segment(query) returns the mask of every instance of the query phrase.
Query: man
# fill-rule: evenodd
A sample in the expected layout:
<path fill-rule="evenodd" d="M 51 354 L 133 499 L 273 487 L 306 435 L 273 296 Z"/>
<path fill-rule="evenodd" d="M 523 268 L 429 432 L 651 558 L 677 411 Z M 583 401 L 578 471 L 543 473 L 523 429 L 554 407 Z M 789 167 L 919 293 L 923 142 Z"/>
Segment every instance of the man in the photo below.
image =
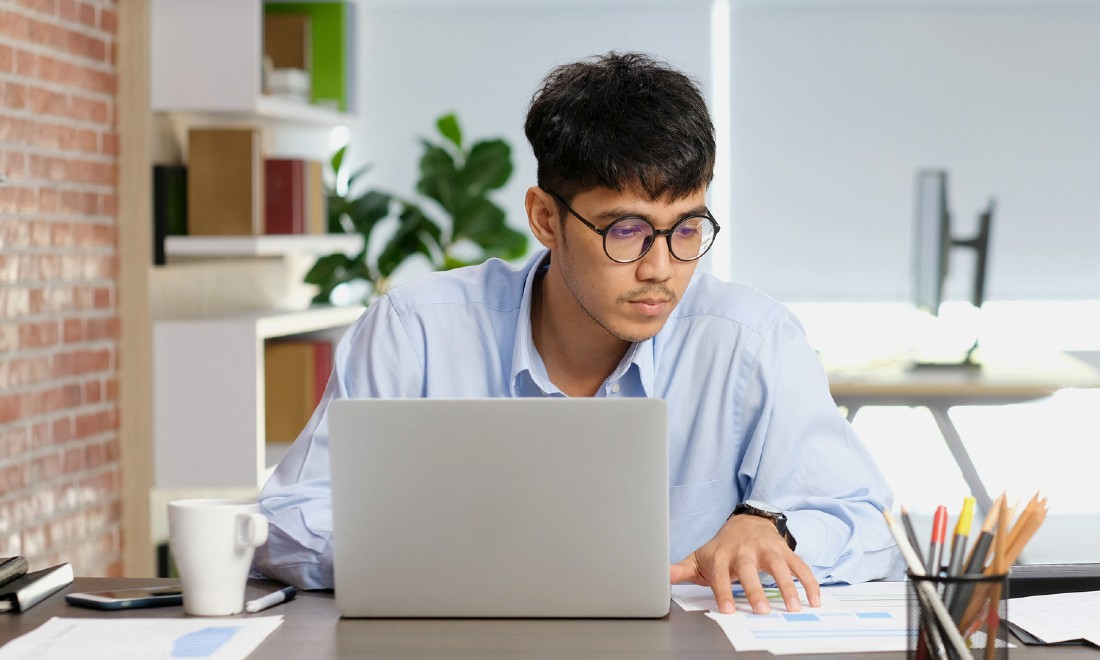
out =
<path fill-rule="evenodd" d="M 326 409 L 333 397 L 645 396 L 666 399 L 669 409 L 671 581 L 711 585 L 721 611 L 734 611 L 730 582 L 739 579 L 755 612 L 770 610 L 758 573 L 771 574 L 791 611 L 800 609 L 794 578 L 803 584 L 810 606 L 819 604 L 818 579 L 854 582 L 887 576 L 897 555 L 879 512 L 893 497 L 878 470 L 830 399 L 824 374 L 797 321 L 785 308 L 746 286 L 724 283 L 695 269 L 720 229 L 704 204 L 715 157 L 714 131 L 702 95 L 684 74 L 640 54 L 610 54 L 553 69 L 532 101 L 524 128 L 538 161 L 538 185 L 526 191 L 526 209 L 532 234 L 546 248 L 518 270 L 500 262 L 424 276 L 381 297 L 349 330 L 336 350 L 335 368 L 322 403 L 261 494 L 260 501 L 271 522 L 271 541 L 257 553 L 257 568 L 265 574 L 307 588 L 332 587 L 331 515 Z"/>

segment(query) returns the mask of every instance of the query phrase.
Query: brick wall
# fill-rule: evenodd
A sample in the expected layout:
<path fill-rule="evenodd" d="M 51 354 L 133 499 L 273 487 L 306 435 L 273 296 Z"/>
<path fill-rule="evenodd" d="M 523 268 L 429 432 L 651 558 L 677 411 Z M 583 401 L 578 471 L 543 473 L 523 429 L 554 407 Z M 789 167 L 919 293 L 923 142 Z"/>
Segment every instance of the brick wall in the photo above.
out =
<path fill-rule="evenodd" d="M 78 575 L 119 575 L 121 571 L 118 384 L 117 217 L 118 138 L 115 125 L 117 4 L 114 0 L 0 0 L 0 173 L 8 179 L 0 188 L 0 556 L 23 554 L 34 568 L 69 560 Z"/>

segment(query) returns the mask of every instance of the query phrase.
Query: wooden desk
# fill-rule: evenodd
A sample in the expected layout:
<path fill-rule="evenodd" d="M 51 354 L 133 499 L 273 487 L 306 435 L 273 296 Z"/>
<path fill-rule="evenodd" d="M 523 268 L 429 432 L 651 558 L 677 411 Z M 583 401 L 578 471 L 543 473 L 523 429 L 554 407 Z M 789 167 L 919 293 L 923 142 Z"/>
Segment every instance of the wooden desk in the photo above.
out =
<path fill-rule="evenodd" d="M 850 422 L 861 407 L 895 405 L 929 408 L 980 510 L 988 511 L 993 502 L 948 413 L 953 405 L 1002 405 L 1030 401 L 1048 396 L 1064 388 L 1100 388 L 1100 373 L 1090 365 L 1064 353 L 1030 351 L 1002 348 L 998 350 L 983 350 L 979 357 L 983 367 L 976 369 L 939 367 L 913 368 L 900 360 L 851 364 L 830 363 L 826 355 L 823 360 L 833 397 L 838 406 L 845 407 Z"/>
<path fill-rule="evenodd" d="M 684 612 L 674 605 L 668 618 L 653 620 L 568 620 L 340 619 L 330 592 L 302 592 L 295 600 L 265 611 L 285 616 L 284 623 L 250 656 L 255 659 L 294 660 L 326 660 L 338 658 L 398 658 L 406 660 L 425 658 L 619 658 L 664 660 L 675 658 L 727 658 L 732 655 L 749 660 L 762 660 L 775 657 L 765 652 L 735 653 L 717 625 L 699 612 Z M 5 642 L 40 625 L 51 617 L 98 617 L 108 618 L 183 617 L 182 607 L 139 609 L 111 613 L 69 606 L 60 593 L 22 615 L 0 615 L 0 642 Z M 1013 650 L 1012 658 L 1098 658 L 1097 650 L 1085 647 L 1027 647 Z M 172 582 L 164 579 L 130 579 L 80 578 L 67 591 L 92 591 Z M 249 584 L 248 597 L 253 598 L 282 586 L 275 583 L 255 581 Z M 873 653 L 859 655 L 861 660 L 904 658 L 904 653 Z M 820 660 L 842 657 L 834 655 L 787 656 Z"/>

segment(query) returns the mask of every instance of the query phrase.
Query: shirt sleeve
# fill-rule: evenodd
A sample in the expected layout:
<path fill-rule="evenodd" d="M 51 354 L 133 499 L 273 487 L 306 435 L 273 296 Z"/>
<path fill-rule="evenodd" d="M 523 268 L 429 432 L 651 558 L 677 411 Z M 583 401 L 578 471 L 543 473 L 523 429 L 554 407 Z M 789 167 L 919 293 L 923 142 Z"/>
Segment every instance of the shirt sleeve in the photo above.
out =
<path fill-rule="evenodd" d="M 304 589 L 333 589 L 332 513 L 327 410 L 329 402 L 337 398 L 409 397 L 419 395 L 423 381 L 421 362 L 389 297 L 377 300 L 347 331 L 336 348 L 333 368 L 322 399 L 309 420 L 260 493 L 259 505 L 269 521 L 269 540 L 256 551 L 253 564 L 254 574 L 279 580 Z"/>
<path fill-rule="evenodd" d="M 750 440 L 737 477 L 745 498 L 765 501 L 787 512 L 789 528 L 798 542 L 796 553 L 806 562 L 820 581 L 856 583 L 896 575 L 901 558 L 880 512 L 892 505 L 893 493 L 875 462 L 831 398 L 825 373 L 800 324 L 789 311 L 783 310 L 763 337 L 758 355 L 756 374 L 749 384 L 744 412 Z"/>

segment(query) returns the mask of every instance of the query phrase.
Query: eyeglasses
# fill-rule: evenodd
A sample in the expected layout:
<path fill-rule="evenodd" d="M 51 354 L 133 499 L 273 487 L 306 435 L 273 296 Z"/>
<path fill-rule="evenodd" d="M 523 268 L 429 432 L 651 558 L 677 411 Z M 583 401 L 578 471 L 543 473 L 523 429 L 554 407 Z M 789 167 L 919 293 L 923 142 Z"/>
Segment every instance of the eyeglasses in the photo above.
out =
<path fill-rule="evenodd" d="M 567 209 L 569 213 L 602 237 L 605 254 L 614 261 L 620 263 L 630 263 L 645 257 L 658 236 L 665 236 L 670 254 L 679 261 L 693 261 L 702 257 L 710 248 L 720 228 L 714 218 L 709 215 L 690 215 L 679 220 L 668 230 L 657 230 L 648 219 L 637 216 L 625 216 L 615 219 L 602 230 L 572 209 L 562 197 L 553 191 L 545 190 Z"/>

